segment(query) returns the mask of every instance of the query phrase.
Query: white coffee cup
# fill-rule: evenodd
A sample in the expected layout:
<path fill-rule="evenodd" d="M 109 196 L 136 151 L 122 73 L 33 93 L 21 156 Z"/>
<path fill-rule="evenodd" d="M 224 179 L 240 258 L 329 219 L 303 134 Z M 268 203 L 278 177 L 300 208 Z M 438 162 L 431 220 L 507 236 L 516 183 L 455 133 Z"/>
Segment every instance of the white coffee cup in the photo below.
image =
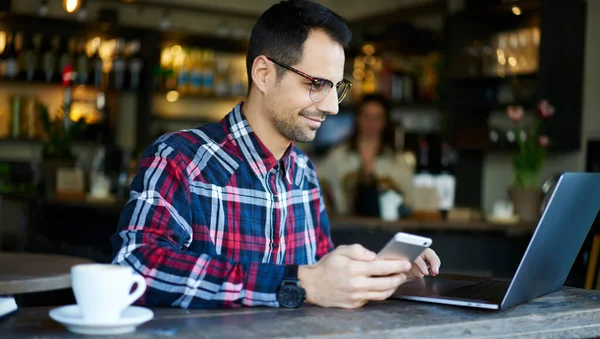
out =
<path fill-rule="evenodd" d="M 108 264 L 80 264 L 72 267 L 71 271 L 72 287 L 77 303 L 81 310 L 84 320 L 96 323 L 113 323 L 118 321 L 123 311 L 137 300 L 145 291 L 147 286 L 145 280 L 141 275 L 134 273 L 131 267 Z M 138 284 L 136 288 L 132 293 L 131 290 L 134 284 Z"/>

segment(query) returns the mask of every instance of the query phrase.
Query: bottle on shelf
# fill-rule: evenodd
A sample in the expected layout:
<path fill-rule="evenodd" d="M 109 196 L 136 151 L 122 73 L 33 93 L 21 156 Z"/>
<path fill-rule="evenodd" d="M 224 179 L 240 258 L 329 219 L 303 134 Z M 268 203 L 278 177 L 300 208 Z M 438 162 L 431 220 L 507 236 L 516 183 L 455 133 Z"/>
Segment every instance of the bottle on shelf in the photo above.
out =
<path fill-rule="evenodd" d="M 58 65 L 58 69 L 61 74 L 67 65 L 74 65 L 73 54 L 71 48 L 71 41 L 66 37 L 60 37 L 59 48 L 58 52 L 59 54 Z"/>
<path fill-rule="evenodd" d="M 75 60 L 77 75 L 76 83 L 82 85 L 88 84 L 89 79 L 90 67 L 90 61 L 88 56 L 86 52 L 85 39 L 82 38 L 77 41 Z"/>
<path fill-rule="evenodd" d="M 230 69 L 230 83 L 231 87 L 230 89 L 231 95 L 238 96 L 245 95 L 247 88 L 248 82 L 246 78 L 246 72 L 245 68 L 242 64 L 238 63 L 236 64 L 231 64 Z"/>
<path fill-rule="evenodd" d="M 34 95 L 29 97 L 23 98 L 22 106 L 21 119 L 21 136 L 31 140 L 35 139 L 39 136 L 41 127 L 40 125 L 39 112 L 37 108 L 38 106 L 38 100 Z"/>
<path fill-rule="evenodd" d="M 161 88 L 164 90 L 175 90 L 177 87 L 177 77 L 174 66 L 173 59 L 171 59 L 161 63 L 162 83 Z"/>
<path fill-rule="evenodd" d="M 124 39 L 118 38 L 116 40 L 113 58 L 112 62 L 111 79 L 110 83 L 112 87 L 118 90 L 123 90 L 126 77 L 126 66 L 127 64 L 125 59 L 124 50 Z"/>
<path fill-rule="evenodd" d="M 140 86 L 140 79 L 142 70 L 144 66 L 144 62 L 140 50 L 141 46 L 139 40 L 135 40 L 130 43 L 130 54 L 128 66 L 129 80 L 128 87 L 133 90 L 137 90 Z"/>
<path fill-rule="evenodd" d="M 37 79 L 36 72 L 38 68 L 38 64 L 39 54 L 36 53 L 36 49 L 35 36 L 26 34 L 24 37 L 24 41 L 23 48 L 21 55 L 22 65 L 20 74 L 19 79 L 26 81 L 31 82 Z"/>
<path fill-rule="evenodd" d="M 73 100 L 73 81 L 76 76 L 76 74 L 71 65 L 67 65 L 62 72 L 62 84 L 64 88 L 64 108 L 63 106 L 64 113 L 63 122 L 65 129 L 69 129 L 73 122 L 71 118 L 71 108 Z"/>
<path fill-rule="evenodd" d="M 436 178 L 436 187 L 438 191 L 439 207 L 444 216 L 454 207 L 454 203 L 456 187 L 456 178 L 453 171 L 452 151 L 447 141 L 443 141 L 441 145 L 441 157 L 440 162 L 441 168 L 440 173 Z"/>
<path fill-rule="evenodd" d="M 4 41 L 4 45 L 0 45 L 0 48 L 2 48 L 2 50 L 0 53 L 0 79 L 2 79 L 5 77 L 6 61 L 6 56 L 8 44 L 9 37 L 6 33 Z"/>
<path fill-rule="evenodd" d="M 44 78 L 43 80 L 46 82 L 53 82 L 56 78 L 56 74 L 62 74 L 56 72 L 57 60 L 55 47 L 54 38 L 49 36 L 43 36 L 42 41 L 42 63 Z"/>
<path fill-rule="evenodd" d="M 106 95 L 104 92 L 100 92 L 96 97 L 95 106 L 98 116 L 97 121 L 95 125 L 96 130 L 95 137 L 97 142 L 104 143 L 110 140 L 110 128 L 108 119 L 107 108 Z"/>
<path fill-rule="evenodd" d="M 224 58 L 218 58 L 216 62 L 215 83 L 214 90 L 216 96 L 226 96 L 230 94 L 229 75 L 228 77 L 229 65 L 229 60 L 223 57 Z"/>
<path fill-rule="evenodd" d="M 21 113 L 22 111 L 22 104 L 23 98 L 19 95 L 14 95 L 10 97 L 11 116 L 10 117 L 10 137 L 15 139 L 19 139 L 22 135 L 21 129 L 22 125 Z"/>
<path fill-rule="evenodd" d="M 163 70 L 161 66 L 157 64 L 153 67 L 152 72 L 152 82 L 153 90 L 156 91 L 162 90 L 163 88 L 164 81 L 163 80 Z"/>
<path fill-rule="evenodd" d="M 7 108 L 6 110 L 4 107 L 0 107 L 0 139 L 9 138 L 11 133 L 10 126 L 11 120 L 10 113 Z"/>
<path fill-rule="evenodd" d="M 90 81 L 93 86 L 97 88 L 103 88 L 104 84 L 103 77 L 104 76 L 103 69 L 103 61 L 100 55 L 101 42 L 99 40 L 95 48 L 94 53 L 91 59 L 91 72 Z"/>
<path fill-rule="evenodd" d="M 42 81 L 44 78 L 43 62 L 42 53 L 42 43 L 43 35 L 39 33 L 35 33 L 33 39 L 34 50 L 35 60 L 35 68 L 33 76 L 34 81 Z"/>
<path fill-rule="evenodd" d="M 189 93 L 190 88 L 190 84 L 191 64 L 190 55 L 187 49 L 181 49 L 183 50 L 176 55 L 174 55 L 174 59 L 173 63 L 174 69 L 177 74 L 177 90 L 181 93 Z"/>
<path fill-rule="evenodd" d="M 203 82 L 202 91 L 204 95 L 213 95 L 214 93 L 215 74 L 214 70 L 215 58 L 213 50 L 204 50 L 203 61 Z"/>
<path fill-rule="evenodd" d="M 190 76 L 190 93 L 198 95 L 202 93 L 203 79 L 202 61 L 201 57 L 202 55 L 202 51 L 196 48 L 192 48 L 191 52 L 192 66 Z"/>
<path fill-rule="evenodd" d="M 7 79 L 16 79 L 18 75 L 19 71 L 19 65 L 18 60 L 19 58 L 16 45 L 17 45 L 16 33 L 12 31 L 10 38 L 7 42 L 5 49 L 4 57 L 2 58 L 4 67 L 3 68 L 3 77 Z"/>
<path fill-rule="evenodd" d="M 429 144 L 427 140 L 422 140 L 419 147 L 419 152 L 417 168 L 416 173 L 414 177 L 414 187 L 431 188 L 435 188 L 435 182 L 434 177 L 430 168 L 430 164 L 429 153 L 430 148 Z"/>

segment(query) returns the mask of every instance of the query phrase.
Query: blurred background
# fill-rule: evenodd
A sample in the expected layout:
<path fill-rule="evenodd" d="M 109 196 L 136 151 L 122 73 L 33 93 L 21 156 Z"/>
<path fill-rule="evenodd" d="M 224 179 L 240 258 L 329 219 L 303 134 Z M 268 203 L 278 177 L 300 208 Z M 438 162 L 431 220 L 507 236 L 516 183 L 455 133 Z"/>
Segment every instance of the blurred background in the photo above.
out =
<path fill-rule="evenodd" d="M 568 171 L 600 171 L 600 160 L 600 44 L 600 2 L 577 0 L 320 0 L 348 20 L 354 37 L 346 53 L 345 77 L 354 83 L 350 93 L 340 106 L 340 113 L 327 119 L 312 142 L 299 145 L 317 164 L 324 163 L 332 150 L 349 138 L 358 122 L 360 100 L 367 94 L 380 94 L 387 100 L 398 158 L 415 187 L 411 208 L 376 195 L 375 213 L 331 211 L 333 240 L 338 244 L 358 241 L 376 250 L 398 229 L 432 237 L 447 271 L 509 277 L 517 266 L 558 174 Z M 0 0 L 0 250 L 71 254 L 110 262 L 110 238 L 129 193 L 127 189 L 142 151 L 159 135 L 220 120 L 246 94 L 248 83 L 244 62 L 250 32 L 258 16 L 276 1 L 257 0 Z M 583 286 L 590 255 L 592 233 L 574 266 L 569 283 Z M 515 163 L 520 155 L 526 164 L 533 156 L 543 160 L 540 166 Z M 519 148 L 523 140 L 535 140 L 530 152 Z M 540 101 L 547 100 L 552 110 L 540 109 Z M 540 131 L 526 129 L 541 121 Z M 390 205 L 394 213 L 378 213 Z"/>

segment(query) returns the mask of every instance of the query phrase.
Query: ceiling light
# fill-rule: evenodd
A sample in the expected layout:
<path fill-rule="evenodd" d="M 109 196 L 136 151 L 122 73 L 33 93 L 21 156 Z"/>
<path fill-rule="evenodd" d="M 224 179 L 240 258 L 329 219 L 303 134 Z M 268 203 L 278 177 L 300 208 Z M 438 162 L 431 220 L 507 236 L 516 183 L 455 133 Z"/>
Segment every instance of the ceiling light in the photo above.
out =
<path fill-rule="evenodd" d="M 522 14 L 522 11 L 520 7 L 518 6 L 512 6 L 512 10 L 511 8 L 513 14 L 518 16 Z"/>
<path fill-rule="evenodd" d="M 81 5 L 82 0 L 63 0 L 63 6 L 66 12 L 69 13 L 73 13 L 77 11 Z"/>

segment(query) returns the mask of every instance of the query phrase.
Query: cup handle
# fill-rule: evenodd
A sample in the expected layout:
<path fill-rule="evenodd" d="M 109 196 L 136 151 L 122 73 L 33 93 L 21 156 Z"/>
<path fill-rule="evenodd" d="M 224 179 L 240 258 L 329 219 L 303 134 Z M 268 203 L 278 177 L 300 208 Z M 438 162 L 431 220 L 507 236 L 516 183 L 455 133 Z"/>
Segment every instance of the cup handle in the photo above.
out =
<path fill-rule="evenodd" d="M 137 283 L 137 287 L 136 288 L 129 296 L 126 301 L 125 307 L 127 307 L 134 303 L 136 300 L 140 298 L 145 291 L 147 287 L 147 285 L 143 276 L 138 274 L 133 274 L 133 277 L 132 286 L 136 283 Z"/>

